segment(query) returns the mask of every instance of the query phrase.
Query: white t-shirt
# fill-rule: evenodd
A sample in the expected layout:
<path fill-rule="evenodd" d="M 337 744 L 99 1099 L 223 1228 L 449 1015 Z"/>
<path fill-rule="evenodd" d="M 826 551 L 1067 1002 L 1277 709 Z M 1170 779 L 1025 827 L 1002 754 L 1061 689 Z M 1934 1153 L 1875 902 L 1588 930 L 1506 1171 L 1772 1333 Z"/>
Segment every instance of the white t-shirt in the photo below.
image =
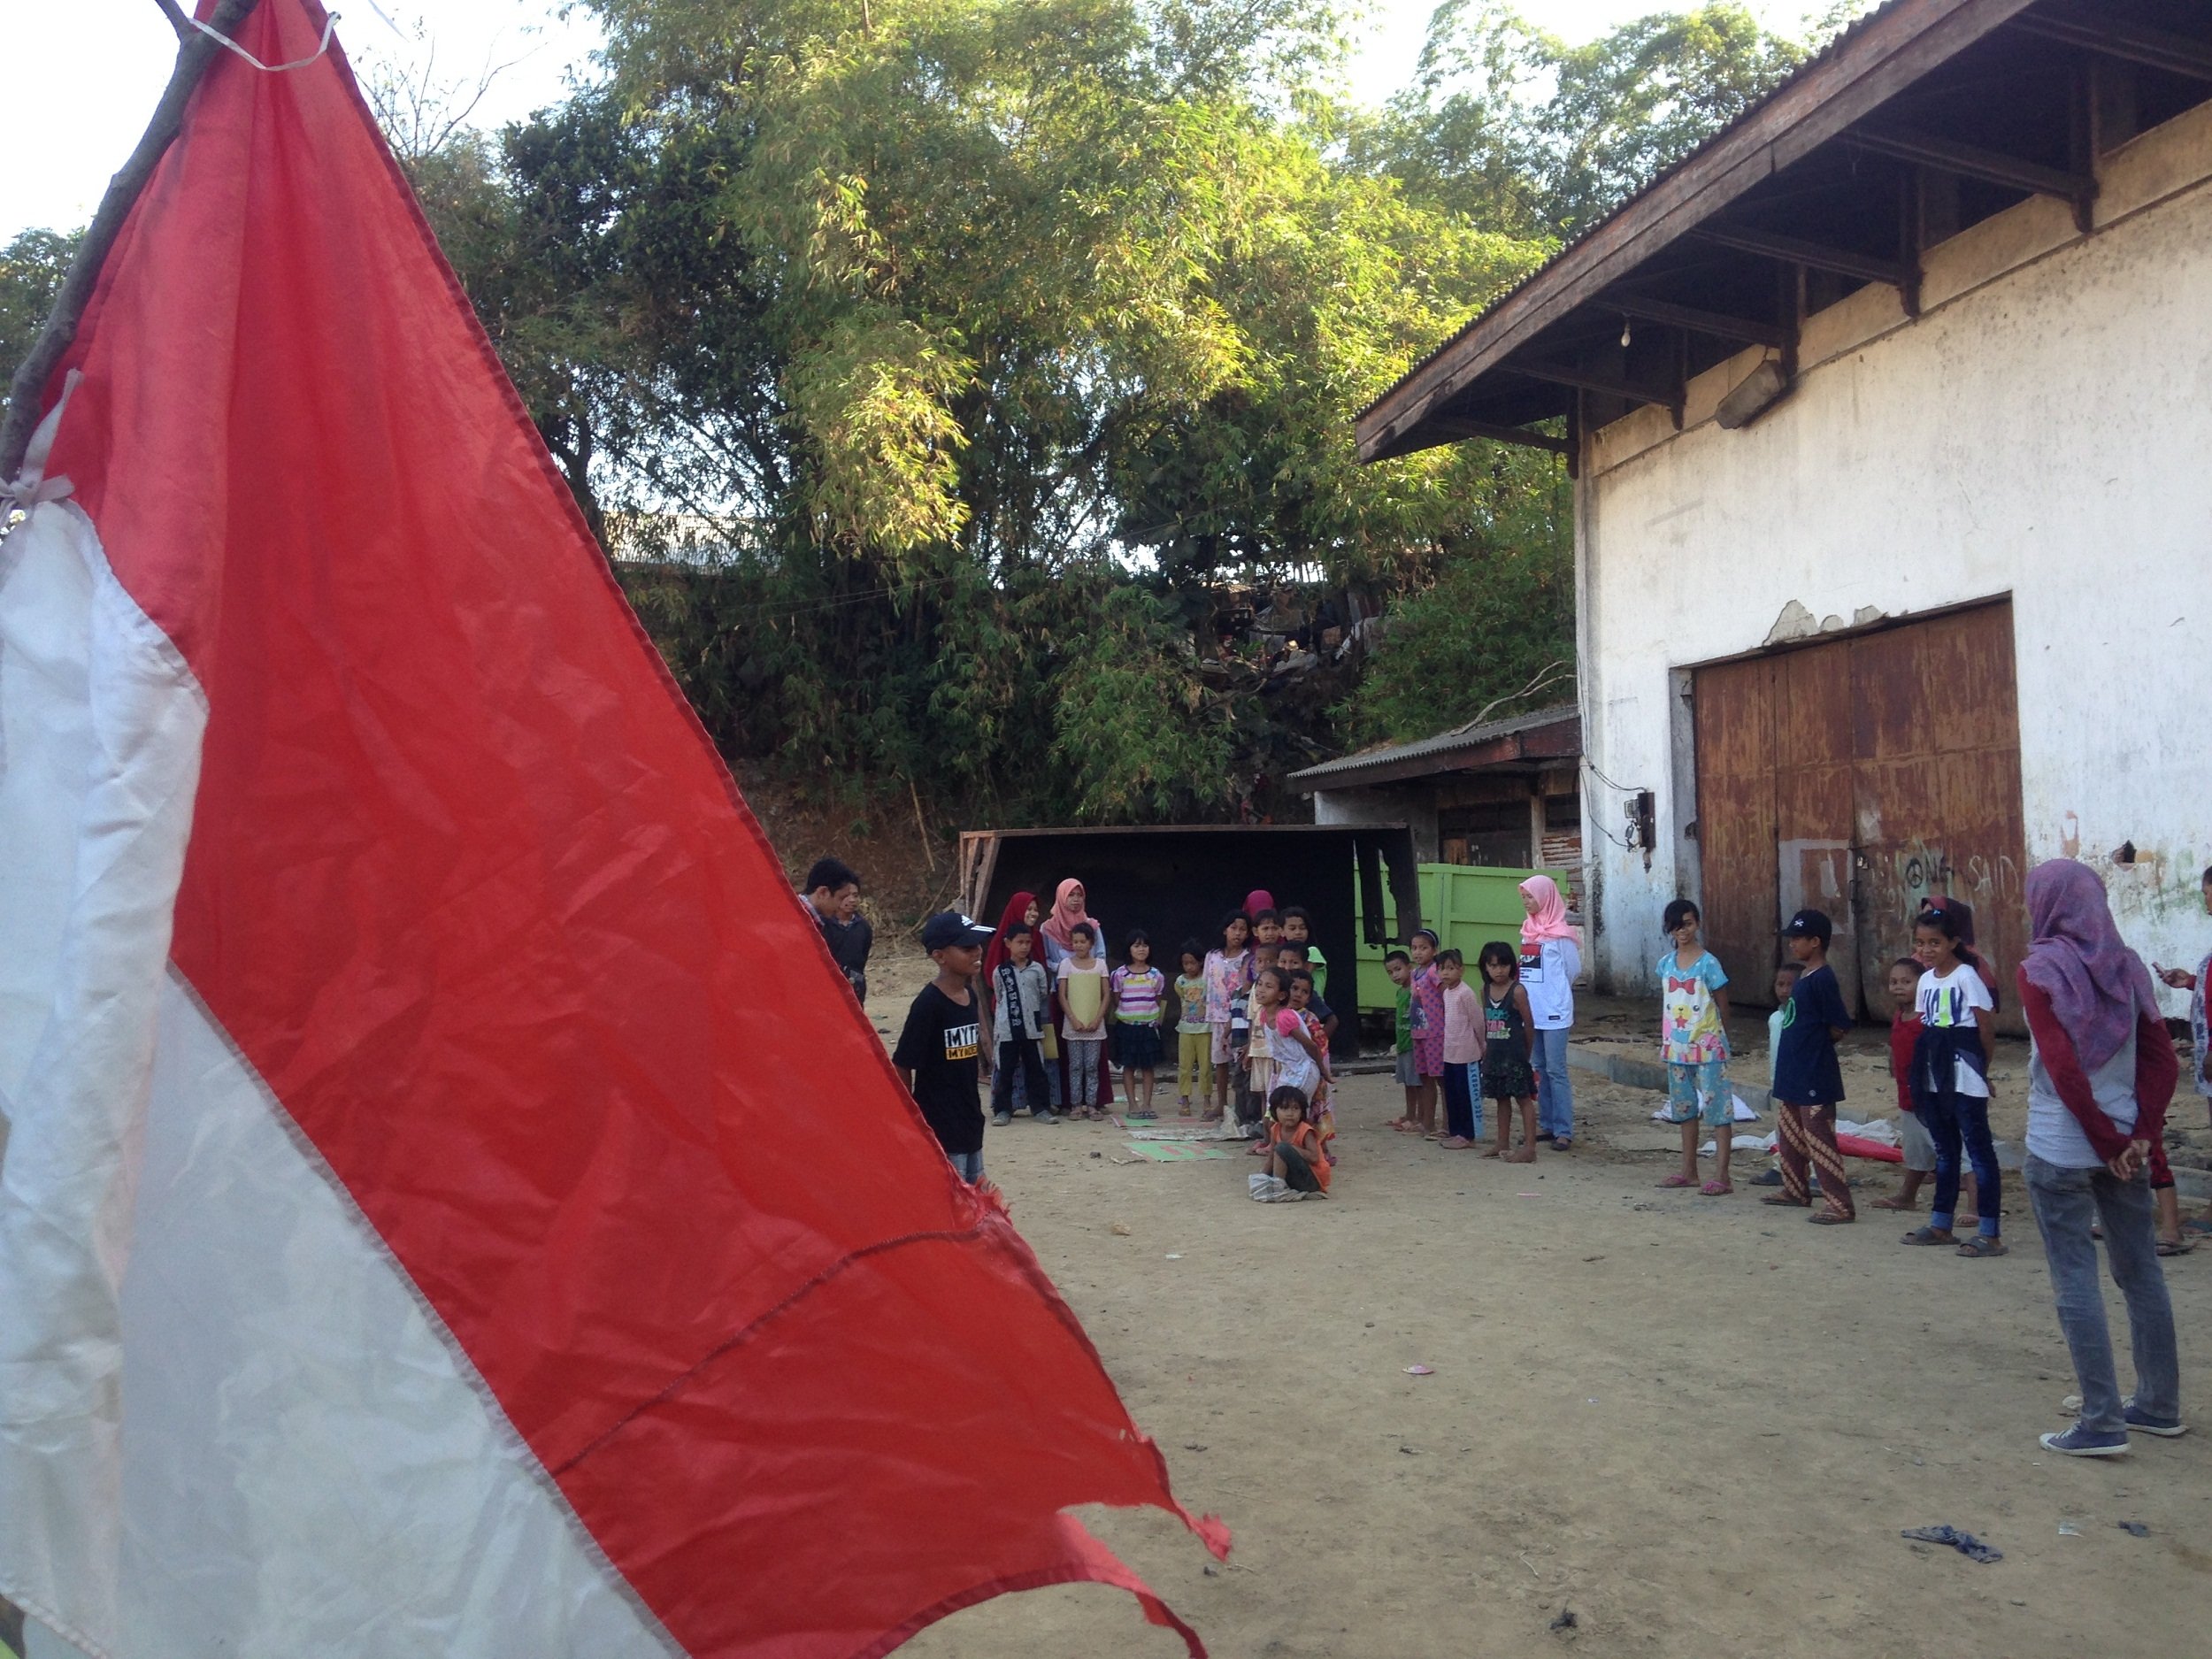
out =
<path fill-rule="evenodd" d="M 1535 1029 L 1569 1028 L 1573 1023 L 1572 982 L 1580 971 L 1579 949 L 1572 940 L 1546 940 L 1538 949 L 1523 944 L 1519 958 L 1520 981 L 1526 990 Z"/>
<path fill-rule="evenodd" d="M 1975 1010 L 1992 1011 L 1994 1003 L 1988 988 L 1974 966 L 1962 962 L 1947 975 L 1939 976 L 1932 970 L 1924 972 L 1916 990 L 1916 1008 L 1922 1025 L 1931 1028 L 1975 1027 L 1979 1022 Z M 1990 1094 L 1987 1083 L 1978 1071 L 1963 1060 L 1955 1062 L 1955 1090 L 1959 1094 L 1986 1098 Z"/>

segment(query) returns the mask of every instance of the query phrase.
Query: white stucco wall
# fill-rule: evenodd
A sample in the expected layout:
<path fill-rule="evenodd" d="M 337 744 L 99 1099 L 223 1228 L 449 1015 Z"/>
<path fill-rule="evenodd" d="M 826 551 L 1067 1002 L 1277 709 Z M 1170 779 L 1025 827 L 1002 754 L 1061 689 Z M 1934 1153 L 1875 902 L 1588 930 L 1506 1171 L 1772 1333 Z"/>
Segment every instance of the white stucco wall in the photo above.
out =
<path fill-rule="evenodd" d="M 1597 899 L 1596 972 L 1613 989 L 1646 989 L 1665 900 L 1698 888 L 1694 844 L 1681 838 L 1693 790 L 1682 670 L 1760 648 L 1793 604 L 1832 633 L 1874 612 L 1895 617 L 2008 594 L 2012 598 L 2029 860 L 2071 853 L 2101 862 L 2127 938 L 2147 958 L 2193 964 L 2212 944 L 2197 887 L 2212 849 L 2212 110 L 2199 109 L 2107 158 L 2098 229 L 2081 239 L 2060 204 L 2032 201 L 1931 251 L 1924 316 L 1904 320 L 1891 290 L 1870 288 L 1808 323 L 1801 385 L 1751 427 L 1729 433 L 1701 416 L 1757 358 L 1755 351 L 1701 379 L 1679 435 L 1664 412 L 1648 409 L 1598 434 L 1577 494 L 1587 861 Z M 1658 795 L 1653 864 L 1613 841 L 1624 824 L 1618 787 Z M 2131 841 L 2147 862 L 2116 869 L 2108 856 Z"/>

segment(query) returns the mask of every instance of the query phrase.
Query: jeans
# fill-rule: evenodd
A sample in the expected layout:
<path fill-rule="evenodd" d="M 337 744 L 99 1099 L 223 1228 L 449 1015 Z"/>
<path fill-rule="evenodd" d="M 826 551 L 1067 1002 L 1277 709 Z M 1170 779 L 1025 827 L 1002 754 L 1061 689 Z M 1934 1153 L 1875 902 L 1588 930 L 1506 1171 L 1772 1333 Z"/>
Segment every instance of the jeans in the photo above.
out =
<path fill-rule="evenodd" d="M 1569 1076 L 1568 1048 L 1571 1028 L 1534 1029 L 1530 1032 L 1531 1064 L 1537 1080 L 1538 1119 L 1540 1134 L 1555 1139 L 1571 1139 L 1574 1126 L 1572 1090 Z"/>
<path fill-rule="evenodd" d="M 1950 1091 L 1922 1091 L 1916 1096 L 1916 1110 L 1936 1148 L 1936 1179 L 1929 1226 L 1945 1232 L 1952 1225 L 1961 1186 L 1962 1139 L 1978 1181 L 1978 1234 L 1985 1238 L 1999 1237 L 2001 1223 L 2001 1180 L 1989 1125 L 1987 1099 Z"/>
<path fill-rule="evenodd" d="M 2146 1172 L 2123 1183 L 2104 1168 L 2066 1169 L 2030 1155 L 2024 1171 L 2031 1202 L 2045 1246 L 2060 1325 L 2069 1347 L 2082 1394 L 2080 1425 L 2093 1432 L 2118 1432 L 2125 1426 L 2092 1234 L 2093 1225 L 2101 1221 L 2110 1271 L 2126 1302 L 2136 1377 L 2135 1399 L 2143 1414 L 2164 1423 L 2179 1420 L 2179 1371 L 2175 1322 L 2162 1270 L 2156 1254 L 2153 1198 Z"/>
<path fill-rule="evenodd" d="M 1479 1092 L 1474 1064 L 1446 1062 L 1442 1082 L 1447 1128 L 1448 1134 L 1470 1141 L 1479 1139 L 1484 1132 L 1483 1098 Z"/>
<path fill-rule="evenodd" d="M 1040 1045 L 1024 1035 L 998 1043 L 992 1099 L 994 1113 L 1011 1113 L 1018 1071 L 1033 1115 L 1041 1116 L 1048 1110 L 1042 1102 L 1049 1098 Z"/>
<path fill-rule="evenodd" d="M 983 1179 L 983 1159 L 981 1150 L 970 1153 L 950 1152 L 947 1155 L 956 1172 L 970 1185 L 979 1184 Z"/>

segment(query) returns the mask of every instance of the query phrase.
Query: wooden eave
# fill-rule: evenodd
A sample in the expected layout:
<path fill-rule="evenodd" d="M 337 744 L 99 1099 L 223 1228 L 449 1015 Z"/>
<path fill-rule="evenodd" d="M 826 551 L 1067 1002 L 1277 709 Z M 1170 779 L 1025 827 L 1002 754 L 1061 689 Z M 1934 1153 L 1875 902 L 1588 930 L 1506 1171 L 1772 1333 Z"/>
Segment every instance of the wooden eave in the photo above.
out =
<path fill-rule="evenodd" d="M 1479 410 L 1449 407 L 1484 376 L 1517 370 L 1511 357 L 1581 307 L 1602 301 L 1608 289 L 1752 191 L 1822 146 L 1840 139 L 1891 98 L 2028 10 L 2038 0 L 1891 0 L 1728 128 L 1604 219 L 1416 367 L 1356 419 L 1360 458 L 1373 461 L 1465 436 L 1502 436 Z M 1529 431 L 1523 441 L 1540 441 L 1546 435 Z"/>

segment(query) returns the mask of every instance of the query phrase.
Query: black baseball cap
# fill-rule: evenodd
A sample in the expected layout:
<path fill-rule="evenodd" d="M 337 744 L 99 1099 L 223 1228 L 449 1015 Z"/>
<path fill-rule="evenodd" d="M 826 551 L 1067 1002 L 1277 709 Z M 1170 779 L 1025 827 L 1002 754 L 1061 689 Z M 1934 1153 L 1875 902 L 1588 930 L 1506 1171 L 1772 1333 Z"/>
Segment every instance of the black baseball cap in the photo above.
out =
<path fill-rule="evenodd" d="M 921 942 L 926 952 L 950 947 L 984 945 L 993 938 L 993 930 L 963 912 L 944 911 L 933 914 L 926 920 L 921 931 Z"/>
<path fill-rule="evenodd" d="M 1808 937 L 1816 939 L 1824 947 L 1832 941 L 1833 930 L 1830 918 L 1824 912 L 1811 908 L 1799 910 L 1781 930 L 1785 938 Z"/>

